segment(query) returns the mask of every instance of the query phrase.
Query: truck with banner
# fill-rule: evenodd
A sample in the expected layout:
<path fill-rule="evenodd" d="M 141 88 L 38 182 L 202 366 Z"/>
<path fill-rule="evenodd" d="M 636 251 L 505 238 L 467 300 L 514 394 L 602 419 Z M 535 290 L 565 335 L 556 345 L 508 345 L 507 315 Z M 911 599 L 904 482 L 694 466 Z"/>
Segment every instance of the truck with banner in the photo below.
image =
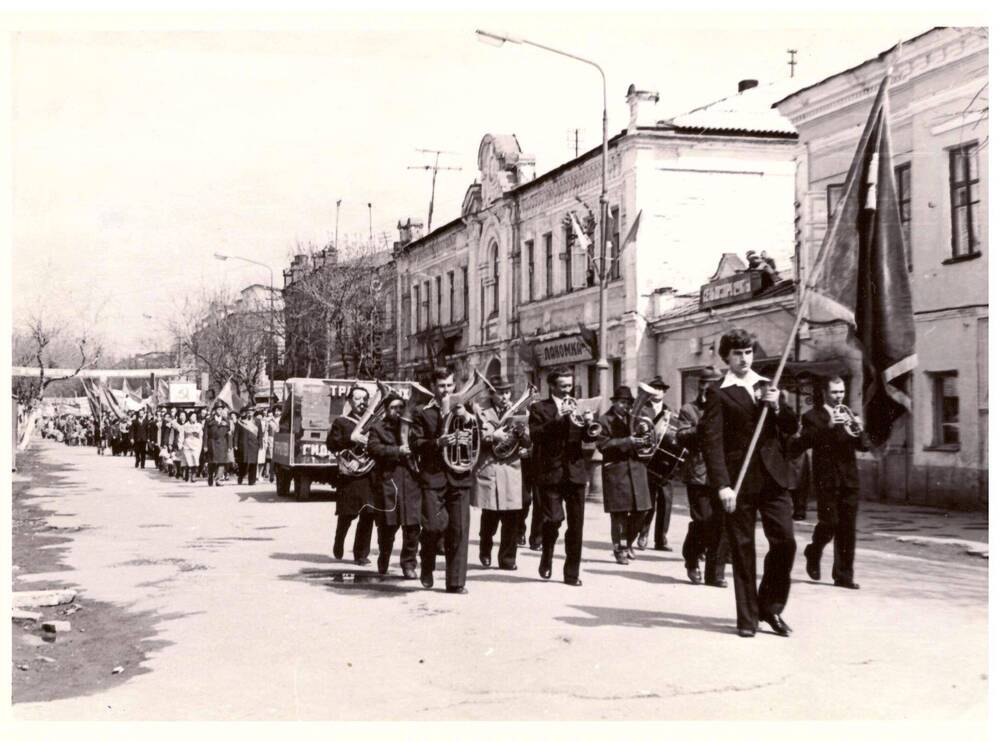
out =
<path fill-rule="evenodd" d="M 325 483 L 335 487 L 338 470 L 336 457 L 327 449 L 326 440 L 333 421 L 345 411 L 349 391 L 354 385 L 368 390 L 370 401 L 377 397 L 376 382 L 341 379 L 294 378 L 285 381 L 285 393 L 278 431 L 275 435 L 272 454 L 278 496 L 286 497 L 293 493 L 296 500 L 305 501 L 309 499 L 313 482 Z M 405 399 L 409 398 L 411 390 L 410 382 L 383 382 Z"/>

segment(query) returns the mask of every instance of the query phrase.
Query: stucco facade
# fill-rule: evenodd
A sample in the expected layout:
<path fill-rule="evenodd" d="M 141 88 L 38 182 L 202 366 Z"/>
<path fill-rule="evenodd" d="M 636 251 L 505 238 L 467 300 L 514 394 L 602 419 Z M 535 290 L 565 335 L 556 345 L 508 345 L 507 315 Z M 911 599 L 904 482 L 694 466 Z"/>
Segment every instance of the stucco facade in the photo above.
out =
<path fill-rule="evenodd" d="M 917 334 L 918 367 L 912 377 L 913 415 L 897 428 L 885 458 L 867 464 L 868 488 L 885 498 L 964 507 L 985 507 L 987 494 L 988 174 L 988 40 L 985 28 L 936 28 L 904 43 L 895 62 L 889 90 L 891 137 L 904 222 L 911 253 L 911 283 Z M 803 271 L 807 269 L 823 238 L 839 184 L 843 182 L 874 95 L 885 72 L 888 53 L 784 98 L 776 106 L 798 129 L 800 140 L 796 194 L 800 205 Z"/>

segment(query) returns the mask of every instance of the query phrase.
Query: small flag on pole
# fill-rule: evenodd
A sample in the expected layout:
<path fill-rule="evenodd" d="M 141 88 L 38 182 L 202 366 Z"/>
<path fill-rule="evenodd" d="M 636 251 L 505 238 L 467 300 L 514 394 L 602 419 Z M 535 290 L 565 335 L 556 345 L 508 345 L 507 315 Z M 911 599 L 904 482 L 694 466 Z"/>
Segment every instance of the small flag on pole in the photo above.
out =
<path fill-rule="evenodd" d="M 881 448 L 889 438 L 894 421 L 910 410 L 911 402 L 904 386 L 906 375 L 916 367 L 915 332 L 911 294 L 892 160 L 888 120 L 888 89 L 889 75 L 881 83 L 851 165 L 832 225 L 825 238 L 811 283 L 807 287 L 810 312 L 820 308 L 850 323 L 863 354 L 863 409 L 867 430 L 876 448 Z"/>

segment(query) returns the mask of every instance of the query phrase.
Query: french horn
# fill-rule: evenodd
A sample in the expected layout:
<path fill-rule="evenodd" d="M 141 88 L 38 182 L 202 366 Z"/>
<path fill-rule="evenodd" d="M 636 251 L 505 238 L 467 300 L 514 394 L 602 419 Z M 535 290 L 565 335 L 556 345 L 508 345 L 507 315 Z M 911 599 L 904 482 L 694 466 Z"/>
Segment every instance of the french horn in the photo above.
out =
<path fill-rule="evenodd" d="M 481 429 L 474 399 L 483 392 L 492 387 L 482 374 L 477 370 L 466 386 L 460 391 L 448 396 L 443 400 L 442 411 L 444 418 L 444 435 L 455 435 L 455 442 L 445 447 L 442 452 L 444 464 L 452 471 L 459 474 L 471 471 L 477 463 L 481 448 Z M 463 411 L 465 403 L 472 403 L 474 412 Z"/>
<path fill-rule="evenodd" d="M 492 450 L 497 459 L 503 461 L 511 458 L 518 453 L 520 446 L 519 440 L 525 428 L 526 423 L 524 413 L 537 390 L 533 385 L 529 384 L 519 399 L 504 412 L 497 424 L 497 431 L 502 430 L 507 434 L 503 441 L 493 444 Z"/>
<path fill-rule="evenodd" d="M 862 427 L 858 418 L 848 406 L 841 404 L 834 408 L 834 412 L 847 418 L 842 424 L 846 433 L 852 437 L 856 438 L 860 436 L 862 431 Z"/>

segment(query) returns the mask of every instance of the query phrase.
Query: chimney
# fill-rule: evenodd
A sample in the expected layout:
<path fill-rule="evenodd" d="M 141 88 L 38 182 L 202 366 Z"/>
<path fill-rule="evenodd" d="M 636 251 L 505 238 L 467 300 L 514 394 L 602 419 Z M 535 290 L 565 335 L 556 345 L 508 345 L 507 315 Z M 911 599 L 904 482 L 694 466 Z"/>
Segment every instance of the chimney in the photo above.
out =
<path fill-rule="evenodd" d="M 626 99 L 629 109 L 629 118 L 628 133 L 634 133 L 641 126 L 656 126 L 655 107 L 659 99 L 658 93 L 654 91 L 648 91 L 638 90 L 633 83 L 628 89 Z"/>
<path fill-rule="evenodd" d="M 738 93 L 742 93 L 758 86 L 758 80 L 754 79 L 746 79 L 738 81 Z"/>
<path fill-rule="evenodd" d="M 399 247 L 403 247 L 411 242 L 420 239 L 423 235 L 423 222 L 409 217 L 405 223 L 401 221 L 396 225 L 399 232 Z"/>

